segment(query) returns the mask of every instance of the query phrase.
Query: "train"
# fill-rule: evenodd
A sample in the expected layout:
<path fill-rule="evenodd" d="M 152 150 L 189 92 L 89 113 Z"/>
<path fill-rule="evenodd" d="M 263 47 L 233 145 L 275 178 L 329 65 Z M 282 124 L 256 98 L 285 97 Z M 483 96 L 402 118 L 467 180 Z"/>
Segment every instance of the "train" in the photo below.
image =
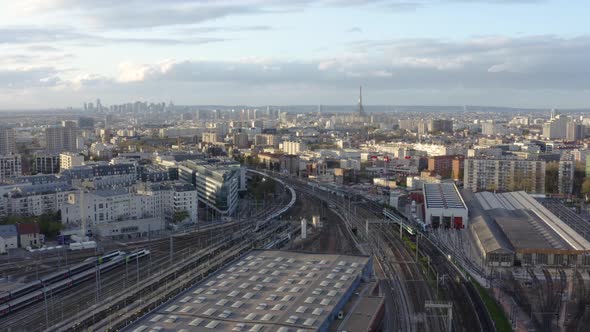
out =
<path fill-rule="evenodd" d="M 403 222 L 401 218 L 386 208 L 385 209 L 384 207 L 383 212 L 384 217 L 394 222 L 394 223 L 399 225 L 401 223 L 402 227 L 408 234 L 413 236 L 416 235 L 416 229 L 410 225 L 410 222 L 406 221 L 407 222 Z M 427 230 L 427 225 L 423 223 L 419 223 L 419 228 L 422 233 L 427 233 L 428 229 Z"/>
<path fill-rule="evenodd" d="M 90 264 L 90 268 L 77 273 L 58 281 L 45 285 L 41 284 L 41 289 L 34 289 L 15 298 L 1 305 L 0 306 L 0 318 L 12 312 L 17 311 L 27 306 L 42 300 L 47 296 L 51 296 L 95 277 L 98 269 L 100 273 L 109 271 L 126 261 L 138 259 L 149 255 L 150 251 L 146 249 L 137 249 L 126 255 L 122 251 L 114 252 L 101 257 L 104 259 L 102 264 L 94 264 L 94 261 L 85 263 Z M 105 256 L 109 257 L 109 261 L 104 261 Z"/>
<path fill-rule="evenodd" d="M 118 250 L 110 252 L 99 257 L 94 257 L 87 259 L 83 262 L 75 265 L 65 270 L 59 271 L 43 276 L 36 280 L 28 283 L 8 292 L 0 294 L 0 304 L 22 297 L 44 287 L 48 287 L 53 284 L 74 276 L 90 269 L 94 267 L 98 264 L 103 264 L 120 257 L 122 258 L 126 253 Z"/>

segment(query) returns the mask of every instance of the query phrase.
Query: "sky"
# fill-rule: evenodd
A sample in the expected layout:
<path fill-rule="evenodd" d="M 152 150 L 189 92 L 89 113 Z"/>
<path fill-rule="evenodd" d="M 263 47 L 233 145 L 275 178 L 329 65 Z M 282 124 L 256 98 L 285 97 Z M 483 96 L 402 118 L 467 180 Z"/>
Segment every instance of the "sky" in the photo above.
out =
<path fill-rule="evenodd" d="M 545 108 L 590 108 L 590 26 L 587 22 L 590 2 L 579 0 L 298 0 L 0 0 L 0 109 L 24 109 L 81 106 L 83 102 L 99 99 L 106 105 L 142 100 L 197 105 L 278 105 L 355 104 L 358 97 L 358 87 L 363 85 L 363 102 L 376 105 L 477 105 Z"/>

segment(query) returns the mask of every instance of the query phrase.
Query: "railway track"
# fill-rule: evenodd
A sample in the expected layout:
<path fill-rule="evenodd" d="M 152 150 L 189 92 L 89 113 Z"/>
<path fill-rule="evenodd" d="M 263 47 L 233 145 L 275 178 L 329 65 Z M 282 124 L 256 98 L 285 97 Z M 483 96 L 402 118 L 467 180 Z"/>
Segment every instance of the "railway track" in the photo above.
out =
<path fill-rule="evenodd" d="M 73 287 L 69 290 L 58 294 L 48 294 L 47 298 L 0 319 L 0 331 L 42 331 L 58 324 L 65 319 L 84 315 L 103 304 L 122 296 L 131 289 L 141 286 L 142 282 L 151 277 L 161 276 L 189 257 L 193 257 L 197 252 L 221 243 L 228 243 L 235 239 L 236 234 L 242 234 L 251 233 L 257 224 L 260 229 L 261 233 L 268 234 L 273 232 L 273 226 L 267 223 L 261 225 L 257 222 L 261 215 L 272 215 L 286 207 L 274 206 L 269 211 L 253 214 L 252 219 L 228 223 L 207 228 L 198 232 L 185 233 L 164 238 L 120 244 L 110 244 L 115 248 L 123 250 L 131 250 L 139 248 L 145 248 L 151 251 L 151 255 L 142 261 L 134 262 L 116 268 L 90 280 Z M 78 260 L 82 260 L 93 255 L 79 255 Z M 47 273 L 56 271 L 47 268 Z"/>
<path fill-rule="evenodd" d="M 417 232 L 418 236 L 423 239 L 418 246 L 420 255 L 424 257 L 430 257 L 430 267 L 446 280 L 441 289 L 444 295 L 442 299 L 453 303 L 454 331 L 495 331 L 495 326 L 475 286 L 465 278 L 462 274 L 434 244 Z M 377 259 L 384 271 L 394 270 L 390 278 L 395 282 L 395 274 L 401 269 L 402 274 L 406 280 L 401 287 L 397 287 L 396 295 L 404 302 L 408 302 L 408 299 L 403 297 L 405 293 L 417 298 L 409 300 L 412 304 L 412 313 L 416 312 L 415 308 L 423 306 L 425 299 L 437 299 L 431 293 L 431 287 L 417 287 L 414 282 L 407 282 L 415 279 L 417 275 L 425 275 L 417 271 L 408 270 L 409 264 L 401 264 L 396 266 L 395 261 L 389 262 L 385 259 Z M 358 217 L 349 212 L 346 218 L 350 228 L 353 224 L 359 233 L 365 228 L 364 220 L 369 219 L 382 218 L 382 206 L 373 202 L 368 201 L 361 205 L 356 205 L 355 211 Z M 377 239 L 385 237 L 384 241 L 389 241 L 391 253 L 395 260 L 400 260 L 408 259 L 403 243 L 390 242 L 397 238 L 395 234 L 383 235 L 389 233 L 381 226 L 377 226 L 377 234 L 369 239 L 368 243 L 383 244 Z M 292 184 L 300 190 L 324 200 L 344 211 L 350 211 L 350 202 L 347 206 L 345 198 L 322 190 L 320 196 L 315 189 L 310 190 L 307 185 L 296 182 Z M 444 330 L 443 321 L 439 318 L 431 319 L 426 316 L 425 330 Z M 409 313 L 401 311 L 398 306 L 396 314 L 403 318 L 401 326 L 396 326 L 396 330 L 410 326 L 413 322 L 404 317 Z"/>

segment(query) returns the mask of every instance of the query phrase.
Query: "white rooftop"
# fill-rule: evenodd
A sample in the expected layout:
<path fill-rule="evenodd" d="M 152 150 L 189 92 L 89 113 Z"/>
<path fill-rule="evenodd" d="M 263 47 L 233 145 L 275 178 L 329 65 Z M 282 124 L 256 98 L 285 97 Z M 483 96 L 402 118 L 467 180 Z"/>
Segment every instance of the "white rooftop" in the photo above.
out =
<path fill-rule="evenodd" d="M 466 206 L 455 184 L 451 183 L 424 183 L 423 190 L 427 209 L 428 208 L 460 209 L 466 209 Z"/>
<path fill-rule="evenodd" d="M 188 290 L 141 319 L 125 331 L 177 331 L 183 329 L 191 331 L 303 331 L 317 331 L 357 279 L 363 277 L 370 257 L 289 252 L 270 250 L 255 250 Z"/>

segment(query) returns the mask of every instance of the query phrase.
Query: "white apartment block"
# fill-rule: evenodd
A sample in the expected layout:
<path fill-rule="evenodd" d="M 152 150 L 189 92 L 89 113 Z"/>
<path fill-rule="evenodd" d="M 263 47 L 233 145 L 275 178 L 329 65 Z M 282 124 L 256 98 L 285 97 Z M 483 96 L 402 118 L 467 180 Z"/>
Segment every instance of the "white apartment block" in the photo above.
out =
<path fill-rule="evenodd" d="M 254 140 L 254 144 L 258 146 L 272 146 L 276 148 L 280 147 L 279 146 L 279 137 L 275 135 L 269 134 L 256 134 Z"/>
<path fill-rule="evenodd" d="M 62 183 L 62 184 L 33 185 L 27 184 L 23 185 L 5 186 L 0 186 L 0 217 L 11 215 L 20 216 L 38 216 L 47 213 L 58 212 L 67 201 L 69 195 L 75 192 L 70 186 Z"/>
<path fill-rule="evenodd" d="M 60 172 L 68 169 L 72 169 L 73 167 L 82 166 L 84 165 L 84 156 L 79 154 L 73 153 L 62 153 L 59 155 L 60 161 Z"/>
<path fill-rule="evenodd" d="M 562 139 L 566 138 L 567 134 L 567 125 L 570 119 L 561 115 L 557 115 L 546 122 L 543 126 L 543 137 L 550 139 Z"/>
<path fill-rule="evenodd" d="M 474 192 L 481 191 L 514 191 L 523 190 L 529 193 L 545 193 L 545 162 L 532 160 L 500 159 L 474 159 L 470 158 L 465 160 L 464 171 L 464 187 Z"/>
<path fill-rule="evenodd" d="M 169 183 L 157 183 L 155 184 L 144 184 L 135 192 L 128 192 L 124 190 L 102 190 L 87 192 L 81 192 L 69 195 L 67 203 L 62 208 L 62 223 L 81 225 L 82 220 L 86 220 L 86 227 L 90 228 L 103 223 L 154 218 L 171 220 L 174 212 L 186 210 L 189 216 L 189 222 L 197 223 L 197 207 L 198 201 L 196 189 L 191 184 Z"/>
<path fill-rule="evenodd" d="M 282 149 L 286 154 L 290 154 L 293 155 L 298 154 L 307 150 L 306 144 L 304 142 L 290 141 L 284 141 L 282 144 Z"/>

